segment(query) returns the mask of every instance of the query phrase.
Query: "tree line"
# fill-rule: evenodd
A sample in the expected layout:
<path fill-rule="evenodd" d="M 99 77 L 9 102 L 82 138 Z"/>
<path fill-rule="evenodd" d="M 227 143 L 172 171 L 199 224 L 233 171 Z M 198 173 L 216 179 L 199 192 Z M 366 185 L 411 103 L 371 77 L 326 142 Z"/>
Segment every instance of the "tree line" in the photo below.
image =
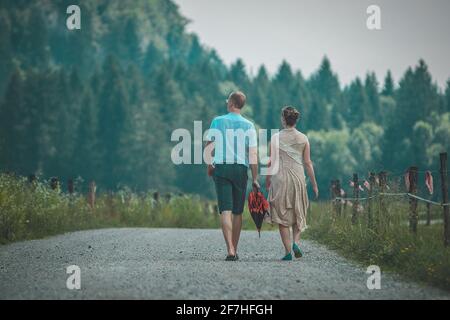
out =
<path fill-rule="evenodd" d="M 179 128 L 193 129 L 193 120 L 203 121 L 205 131 L 213 117 L 226 112 L 225 99 L 232 90 L 243 90 L 249 99 L 244 114 L 262 128 L 279 128 L 281 107 L 292 104 L 302 112 L 299 129 L 309 135 L 320 186 L 324 191 L 337 171 L 343 175 L 377 169 L 400 172 L 413 163 L 421 167 L 436 167 L 435 154 L 447 150 L 450 144 L 450 80 L 443 90 L 435 84 L 425 62 L 421 60 L 396 81 L 389 71 L 381 82 L 372 72 L 343 86 L 326 56 L 316 72 L 307 78 L 284 60 L 275 74 L 271 76 L 263 65 L 254 76 L 249 74 L 243 61 L 239 59 L 230 66 L 224 64 L 215 50 L 203 46 L 197 36 L 184 30 L 189 20 L 181 16 L 174 2 L 162 0 L 138 0 L 130 2 L 116 0 L 56 1 L 5 1 L 0 3 L 0 170 L 21 174 L 40 173 L 45 176 L 81 177 L 86 181 L 94 179 L 102 190 L 112 190 L 125 186 L 138 190 L 178 191 L 213 196 L 213 186 L 206 176 L 204 167 L 196 165 L 174 166 L 170 160 L 172 130 Z M 81 31 L 64 30 L 64 8 L 70 3 L 80 5 L 83 14 Z"/>

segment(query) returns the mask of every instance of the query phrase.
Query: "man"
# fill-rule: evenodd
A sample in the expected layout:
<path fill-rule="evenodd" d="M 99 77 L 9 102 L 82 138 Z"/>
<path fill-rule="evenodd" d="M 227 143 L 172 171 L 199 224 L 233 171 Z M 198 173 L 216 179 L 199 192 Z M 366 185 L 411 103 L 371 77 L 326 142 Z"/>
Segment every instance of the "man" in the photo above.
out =
<path fill-rule="evenodd" d="M 241 92 L 234 92 L 229 97 L 227 101 L 228 114 L 214 119 L 207 135 L 206 154 L 214 154 L 213 162 L 208 164 L 208 174 L 213 177 L 215 184 L 223 234 L 225 239 L 228 255 L 225 261 L 235 261 L 239 259 L 237 251 L 242 225 L 242 215 L 245 207 L 249 166 L 251 170 L 254 187 L 259 188 L 258 177 L 258 164 L 256 131 L 253 123 L 244 118 L 241 114 L 246 102 L 246 96 Z"/>

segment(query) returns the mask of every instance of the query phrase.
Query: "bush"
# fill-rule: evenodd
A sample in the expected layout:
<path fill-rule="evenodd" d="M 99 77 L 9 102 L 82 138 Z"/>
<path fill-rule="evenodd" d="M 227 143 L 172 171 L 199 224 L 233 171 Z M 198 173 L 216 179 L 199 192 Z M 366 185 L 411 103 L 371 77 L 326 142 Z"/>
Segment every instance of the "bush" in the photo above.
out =
<path fill-rule="evenodd" d="M 196 196 L 185 195 L 181 196 L 171 196 L 170 200 L 165 198 L 157 203 L 153 198 L 153 192 L 138 195 L 125 188 L 115 193 L 108 193 L 97 195 L 95 208 L 91 209 L 87 203 L 85 195 L 79 194 L 67 195 L 58 190 L 50 189 L 48 181 L 37 181 L 31 184 L 25 178 L 6 175 L 0 175 L 0 244 L 22 240 L 40 238 L 66 232 L 100 228 L 140 227 L 155 228 L 218 228 L 220 224 L 220 216 L 215 212 L 214 203 Z M 243 225 L 244 229 L 255 229 L 254 223 L 246 210 Z"/>

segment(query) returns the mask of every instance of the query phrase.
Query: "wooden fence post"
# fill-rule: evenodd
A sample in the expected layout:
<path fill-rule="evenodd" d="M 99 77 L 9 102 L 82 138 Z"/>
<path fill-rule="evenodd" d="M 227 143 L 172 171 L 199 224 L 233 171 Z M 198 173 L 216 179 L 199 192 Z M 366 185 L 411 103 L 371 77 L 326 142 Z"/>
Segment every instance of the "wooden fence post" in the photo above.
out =
<path fill-rule="evenodd" d="M 336 190 L 335 192 L 336 186 L 336 182 L 335 180 L 331 180 L 330 187 L 330 192 L 331 202 L 332 210 L 335 217 L 336 215 Z"/>
<path fill-rule="evenodd" d="M 91 181 L 89 185 L 88 202 L 89 205 L 91 209 L 92 210 L 96 209 L 95 208 L 96 192 L 96 185 L 95 181 Z"/>
<path fill-rule="evenodd" d="M 386 192 L 387 182 L 387 174 L 385 171 L 381 171 L 378 176 L 379 180 L 379 193 L 381 193 L 379 197 L 379 204 L 377 217 L 375 223 L 377 227 L 377 231 L 379 231 L 381 224 L 382 216 L 387 213 L 385 213 L 386 209 L 384 198 L 382 194 Z"/>
<path fill-rule="evenodd" d="M 370 174 L 369 181 L 369 185 L 370 185 L 369 189 L 368 212 L 368 228 L 371 229 L 373 228 L 373 201 L 372 196 L 374 195 L 375 181 L 375 173 L 371 172 Z"/>
<path fill-rule="evenodd" d="M 204 215 L 208 216 L 211 213 L 210 206 L 209 202 L 204 202 L 203 207 Z"/>
<path fill-rule="evenodd" d="M 348 201 L 345 200 L 343 203 L 343 216 L 345 216 L 347 211 L 347 207 Z M 346 194 L 345 189 L 343 193 L 343 198 L 347 198 L 347 192 Z"/>
<path fill-rule="evenodd" d="M 447 153 L 440 153 L 440 173 L 441 177 L 442 195 L 442 200 L 444 204 L 448 204 L 448 197 L 447 164 Z M 444 230 L 444 245 L 449 247 L 450 243 L 450 219 L 449 206 L 443 206 Z"/>
<path fill-rule="evenodd" d="M 336 180 L 336 193 L 337 197 L 342 197 L 341 192 L 341 185 L 340 180 Z M 340 217 L 342 212 L 342 200 L 338 200 L 336 204 L 337 208 L 337 216 Z"/>
<path fill-rule="evenodd" d="M 35 174 L 30 174 L 28 177 L 28 182 L 31 184 L 35 184 L 37 182 L 37 178 Z"/>
<path fill-rule="evenodd" d="M 413 198 L 410 197 L 410 231 L 416 234 L 417 233 L 418 217 L 417 207 L 418 203 L 417 199 Z M 418 167 L 410 167 L 409 170 L 409 182 L 410 186 L 408 192 L 413 195 L 417 194 L 418 171 Z"/>
<path fill-rule="evenodd" d="M 53 190 L 59 190 L 60 186 L 60 183 L 58 178 L 56 177 L 52 177 L 50 180 L 50 188 Z"/>
<path fill-rule="evenodd" d="M 333 202 L 335 198 L 335 180 L 331 180 L 330 185 L 330 197 Z"/>
<path fill-rule="evenodd" d="M 359 207 L 359 185 L 358 174 L 354 174 L 353 177 L 354 190 L 353 191 L 353 196 L 355 199 L 353 203 L 352 223 L 352 224 L 356 224 L 357 220 L 358 211 Z"/>
<path fill-rule="evenodd" d="M 35 174 L 30 174 L 28 177 L 28 181 L 30 185 L 32 190 L 35 190 L 37 186 L 37 178 Z"/>
<path fill-rule="evenodd" d="M 69 180 L 68 178 L 68 191 L 70 195 L 73 195 L 74 193 L 74 181 L 71 177 Z"/>

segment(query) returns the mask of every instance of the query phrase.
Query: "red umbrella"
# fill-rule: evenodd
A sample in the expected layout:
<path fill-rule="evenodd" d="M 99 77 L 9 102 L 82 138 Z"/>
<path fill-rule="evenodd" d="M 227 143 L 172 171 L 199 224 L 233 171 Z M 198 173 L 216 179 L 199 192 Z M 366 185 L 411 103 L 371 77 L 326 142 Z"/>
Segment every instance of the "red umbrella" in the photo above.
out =
<path fill-rule="evenodd" d="M 248 201 L 248 205 L 250 213 L 257 228 L 260 237 L 261 228 L 265 217 L 269 215 L 269 203 L 261 192 L 260 190 L 256 189 L 249 193 Z"/>

